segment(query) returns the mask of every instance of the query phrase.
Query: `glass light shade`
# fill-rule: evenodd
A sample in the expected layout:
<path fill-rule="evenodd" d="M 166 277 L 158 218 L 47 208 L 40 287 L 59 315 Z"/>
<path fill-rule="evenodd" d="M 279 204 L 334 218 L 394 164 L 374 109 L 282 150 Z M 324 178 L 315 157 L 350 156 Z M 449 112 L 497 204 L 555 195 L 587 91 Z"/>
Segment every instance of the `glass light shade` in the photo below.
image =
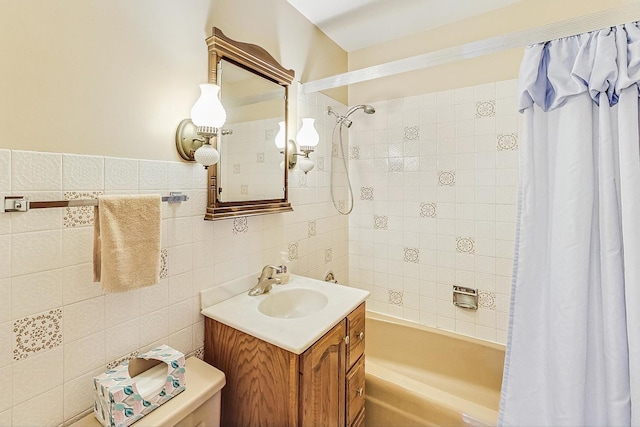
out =
<path fill-rule="evenodd" d="M 315 130 L 314 123 L 315 119 L 311 118 L 302 118 L 303 125 L 298 132 L 296 137 L 297 141 L 298 146 L 313 147 L 317 146 L 319 139 L 319 133 Z"/>
<path fill-rule="evenodd" d="M 217 150 L 210 144 L 204 144 L 194 152 L 194 156 L 196 161 L 206 167 L 216 164 L 219 160 L 220 156 Z"/>
<path fill-rule="evenodd" d="M 200 84 L 201 94 L 191 110 L 191 121 L 198 127 L 206 127 L 219 128 L 223 126 L 226 121 L 226 112 L 218 96 L 220 87 L 214 84 L 210 84 Z"/>
<path fill-rule="evenodd" d="M 313 169 L 315 165 L 314 165 L 313 161 L 306 157 L 302 157 L 298 162 L 298 166 L 300 170 L 302 170 L 305 174 L 312 170 Z"/>
<path fill-rule="evenodd" d="M 286 122 L 282 121 L 278 123 L 279 127 L 279 130 L 275 137 L 275 144 L 278 149 L 283 150 L 285 146 L 285 123 Z"/>

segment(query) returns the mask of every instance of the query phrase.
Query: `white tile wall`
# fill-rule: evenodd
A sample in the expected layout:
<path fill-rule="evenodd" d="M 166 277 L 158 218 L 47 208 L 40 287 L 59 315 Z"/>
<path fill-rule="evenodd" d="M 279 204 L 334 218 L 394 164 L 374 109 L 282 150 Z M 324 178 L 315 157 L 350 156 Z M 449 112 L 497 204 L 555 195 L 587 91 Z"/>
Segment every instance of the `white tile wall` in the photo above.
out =
<path fill-rule="evenodd" d="M 350 217 L 338 215 L 331 201 L 330 174 L 334 167 L 336 204 L 343 210 L 349 206 L 342 154 L 330 138 L 335 118 L 326 115 L 327 105 L 341 112 L 347 108 L 320 94 L 299 95 L 298 117 L 315 117 L 321 142 L 311 157 L 317 167 L 307 175 L 291 170 L 289 195 L 295 212 L 247 218 L 246 224 L 227 220 L 207 222 L 201 220 L 206 204 L 206 175 L 202 167 L 182 163 L 63 154 L 0 150 L 0 194 L 26 195 L 35 200 L 63 197 L 63 192 L 100 192 L 116 194 L 183 191 L 191 200 L 178 206 L 163 205 L 163 246 L 168 252 L 168 277 L 155 286 L 124 294 L 104 294 L 99 285 L 92 283 L 92 229 L 90 221 L 63 221 L 62 208 L 0 215 L 0 290 L 8 302 L 0 312 L 0 375 L 15 385 L 34 374 L 50 368 L 52 359 L 61 369 L 43 374 L 47 380 L 20 384 L 11 398 L 0 398 L 0 425 L 58 425 L 89 409 L 91 401 L 73 399 L 74 394 L 91 395 L 91 378 L 115 360 L 163 342 L 189 353 L 203 346 L 203 318 L 198 312 L 198 291 L 259 270 L 263 264 L 280 262 L 282 250 L 290 255 L 292 272 L 320 278 L 331 268 L 340 281 L 372 291 L 369 308 L 437 327 L 501 343 L 506 340 L 517 179 L 517 151 L 498 146 L 498 137 L 518 133 L 514 80 L 376 103 L 374 115 L 357 114 L 349 134 L 343 135 L 346 148 L 356 201 Z M 17 361 L 13 352 L 17 337 L 13 325 L 17 320 L 46 314 L 50 309 L 62 309 L 62 340 L 50 339 L 50 345 Z M 451 286 L 455 284 L 477 287 L 483 294 L 482 307 L 471 314 L 451 305 Z M 457 237 L 473 243 L 473 252 L 457 252 Z"/>
<path fill-rule="evenodd" d="M 206 204 L 206 171 L 199 165 L 181 163 L 67 154 L 0 150 L 0 195 L 24 195 L 35 201 L 94 196 L 98 194 L 166 193 L 180 190 L 191 198 L 180 205 L 163 204 L 162 245 L 168 252 L 168 275 L 155 286 L 120 294 L 105 294 L 99 284 L 92 282 L 91 258 L 93 239 L 92 210 L 41 209 L 23 213 L 0 214 L 0 290 L 4 303 L 0 309 L 0 375 L 14 392 L 0 395 L 0 425 L 58 426 L 91 408 L 92 377 L 106 369 L 106 364 L 161 343 L 166 343 L 188 354 L 204 346 L 204 321 L 199 312 L 199 291 L 257 271 L 266 263 L 278 263 L 290 244 L 298 244 L 299 257 L 289 263 L 292 272 L 320 278 L 331 268 L 342 282 L 348 282 L 348 223 L 346 217 L 338 215 L 331 204 L 329 188 L 331 150 L 329 121 L 325 120 L 327 105 L 346 109 L 321 95 L 300 98 L 300 110 L 314 117 L 322 138 L 318 149 L 311 156 L 316 163 L 319 157 L 328 161 L 305 176 L 296 170 L 290 172 L 290 198 L 295 212 L 245 218 L 246 222 L 233 220 L 203 221 Z M 45 337 L 41 346 L 23 342 L 24 336 Z M 307 234 L 310 220 L 317 224 L 315 235 Z"/>
<path fill-rule="evenodd" d="M 517 144 L 519 120 L 515 103 L 516 80 L 495 83 L 375 103 L 376 113 L 372 115 L 356 115 L 350 131 L 351 150 L 359 153 L 359 157 L 350 159 L 354 188 L 367 190 L 356 195 L 356 204 L 349 223 L 350 284 L 371 291 L 369 309 L 487 340 L 505 343 L 506 336 L 515 225 L 515 209 L 518 179 L 518 157 Z M 481 307 L 473 313 L 452 305 L 453 284 L 477 288 L 481 293 Z"/>

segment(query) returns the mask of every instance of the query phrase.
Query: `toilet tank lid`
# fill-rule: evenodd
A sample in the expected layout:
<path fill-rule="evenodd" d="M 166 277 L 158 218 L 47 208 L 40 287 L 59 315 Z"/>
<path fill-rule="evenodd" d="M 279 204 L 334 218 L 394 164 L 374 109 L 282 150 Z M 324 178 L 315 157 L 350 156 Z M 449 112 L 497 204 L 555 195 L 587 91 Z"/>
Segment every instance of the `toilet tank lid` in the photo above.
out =
<path fill-rule="evenodd" d="M 204 403 L 216 395 L 226 384 L 225 374 L 218 369 L 195 357 L 188 357 L 186 361 L 186 389 L 181 393 L 139 420 L 140 424 L 147 425 L 154 425 L 173 426 L 193 412 Z M 92 413 L 72 424 L 71 427 L 103 427 Z"/>

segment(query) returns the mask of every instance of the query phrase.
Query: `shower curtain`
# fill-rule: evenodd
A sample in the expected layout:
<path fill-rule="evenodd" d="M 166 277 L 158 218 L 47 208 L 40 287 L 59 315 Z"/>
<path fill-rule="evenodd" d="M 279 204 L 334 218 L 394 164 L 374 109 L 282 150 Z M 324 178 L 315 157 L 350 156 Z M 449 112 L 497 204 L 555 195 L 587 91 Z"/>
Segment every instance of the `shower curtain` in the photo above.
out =
<path fill-rule="evenodd" d="M 640 425 L 640 179 L 639 124 L 640 30 L 637 22 L 527 47 L 521 68 L 519 88 L 520 109 L 525 114 L 521 150 L 519 194 L 510 323 L 500 408 L 499 426 L 619 426 Z"/>

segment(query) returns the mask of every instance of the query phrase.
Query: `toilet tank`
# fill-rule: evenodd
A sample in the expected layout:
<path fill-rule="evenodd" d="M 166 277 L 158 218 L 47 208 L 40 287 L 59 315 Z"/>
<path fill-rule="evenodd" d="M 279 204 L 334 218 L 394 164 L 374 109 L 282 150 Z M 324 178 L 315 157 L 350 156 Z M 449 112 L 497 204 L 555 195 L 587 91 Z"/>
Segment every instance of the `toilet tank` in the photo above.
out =
<path fill-rule="evenodd" d="M 195 357 L 191 357 L 186 360 L 186 371 L 187 385 L 184 391 L 130 426 L 132 427 L 154 427 L 158 426 L 179 427 L 220 427 L 220 393 L 226 382 L 224 373 L 212 366 Z M 92 413 L 74 423 L 70 427 L 103 427 Z"/>

